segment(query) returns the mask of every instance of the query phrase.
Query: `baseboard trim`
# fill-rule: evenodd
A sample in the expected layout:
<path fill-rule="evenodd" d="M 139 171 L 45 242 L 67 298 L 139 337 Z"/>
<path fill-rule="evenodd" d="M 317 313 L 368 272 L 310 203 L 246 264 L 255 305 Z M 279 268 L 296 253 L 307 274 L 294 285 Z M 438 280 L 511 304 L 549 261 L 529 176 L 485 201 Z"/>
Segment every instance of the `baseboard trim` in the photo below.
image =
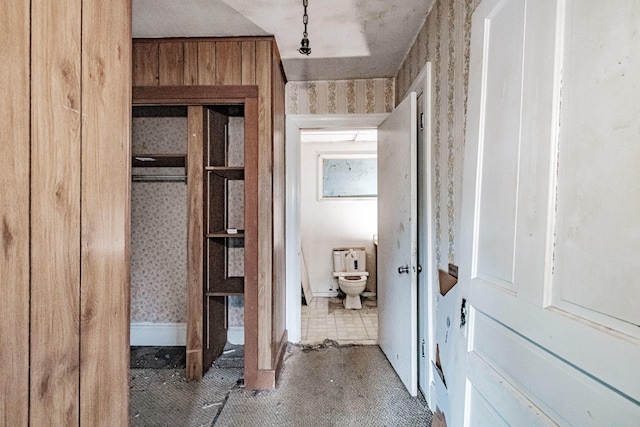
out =
<path fill-rule="evenodd" d="M 338 292 L 336 291 L 325 291 L 323 292 L 313 292 L 314 299 L 316 297 L 324 298 L 329 297 L 334 297 L 338 296 Z M 377 296 L 376 292 L 372 291 L 364 291 L 361 295 L 365 297 L 375 297 Z"/>
<path fill-rule="evenodd" d="M 333 291 L 315 292 L 314 290 L 313 294 L 314 298 L 317 297 L 335 297 L 339 294 L 338 293 L 337 291 Z"/>
<path fill-rule="evenodd" d="M 165 323 L 143 322 L 132 322 L 130 325 L 130 345 L 135 346 L 186 346 L 186 323 Z"/>
<path fill-rule="evenodd" d="M 227 339 L 231 344 L 238 345 L 244 345 L 244 326 L 229 326 L 227 334 Z"/>

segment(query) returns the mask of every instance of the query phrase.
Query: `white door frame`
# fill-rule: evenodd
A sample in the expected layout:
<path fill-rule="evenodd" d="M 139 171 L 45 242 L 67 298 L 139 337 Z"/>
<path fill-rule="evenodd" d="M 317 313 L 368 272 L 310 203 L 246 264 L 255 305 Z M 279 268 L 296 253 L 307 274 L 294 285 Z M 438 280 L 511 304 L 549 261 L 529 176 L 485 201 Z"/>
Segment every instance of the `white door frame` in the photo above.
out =
<path fill-rule="evenodd" d="M 285 215 L 286 227 L 286 323 L 289 341 L 296 343 L 301 341 L 301 293 L 300 270 L 301 237 L 300 226 L 300 130 L 305 129 L 321 129 L 332 130 L 345 129 L 376 128 L 389 114 L 379 114 L 318 115 L 286 115 L 286 122 L 285 163 L 286 167 L 286 211 Z"/>
<path fill-rule="evenodd" d="M 427 291 L 426 296 L 426 317 L 418 320 L 425 322 L 427 365 L 426 369 L 427 375 L 427 389 L 422 391 L 430 408 L 435 408 L 435 390 L 431 389 L 434 383 L 433 372 L 430 365 L 435 359 L 435 315 L 436 299 L 437 270 L 435 260 L 435 240 L 433 224 L 432 157 L 432 93 L 431 81 L 432 77 L 432 69 L 431 62 L 427 62 L 406 92 L 416 92 L 418 96 L 422 95 L 424 118 L 424 138 L 423 142 L 426 148 L 423 152 L 424 158 L 422 162 L 424 169 L 419 172 L 418 179 L 422 181 L 419 187 L 423 190 L 418 195 L 420 205 L 424 207 L 424 212 L 418 213 L 426 216 L 425 226 L 421 231 L 427 235 L 422 239 L 418 235 L 419 248 L 420 252 L 418 262 L 421 266 L 423 273 L 419 278 L 419 283 L 424 280 Z M 424 375 L 420 371 L 418 375 Z M 420 242 L 425 242 L 421 246 Z"/>
<path fill-rule="evenodd" d="M 300 220 L 300 164 L 301 160 L 300 141 L 300 130 L 305 129 L 335 129 L 376 128 L 389 114 L 315 115 L 286 115 L 285 158 L 286 172 L 286 205 L 285 209 L 286 233 L 286 325 L 289 341 L 296 343 L 301 341 L 301 306 L 300 263 L 301 243 Z M 434 335 L 435 285 L 435 264 L 433 238 L 432 197 L 431 148 L 424 152 L 427 157 L 423 163 L 428 169 L 418 178 L 423 180 L 423 188 L 427 192 L 417 195 L 426 199 L 422 205 L 426 207 L 427 225 L 426 248 L 421 249 L 429 255 L 422 267 L 426 274 L 423 279 L 427 281 L 427 324 L 426 328 L 428 341 L 428 363 L 435 359 L 433 339 Z M 411 85 L 407 92 L 423 93 L 425 120 L 425 145 L 431 147 L 432 122 L 431 63 L 427 62 Z M 430 386 L 425 397 L 429 405 L 434 405 L 435 394 Z M 433 370 L 428 368 L 428 384 L 434 384 Z"/>

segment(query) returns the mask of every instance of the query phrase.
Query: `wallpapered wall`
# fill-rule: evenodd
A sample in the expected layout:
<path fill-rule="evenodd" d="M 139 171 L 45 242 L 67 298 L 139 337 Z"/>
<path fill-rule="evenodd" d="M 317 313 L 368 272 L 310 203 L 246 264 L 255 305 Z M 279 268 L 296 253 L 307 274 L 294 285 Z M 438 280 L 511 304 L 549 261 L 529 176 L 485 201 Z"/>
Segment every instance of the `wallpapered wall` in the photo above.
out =
<path fill-rule="evenodd" d="M 132 182 L 131 222 L 131 322 L 186 322 L 186 253 L 187 223 L 187 191 L 185 182 Z M 186 153 L 187 130 L 187 121 L 186 117 L 134 117 L 132 121 L 132 146 L 134 154 L 155 153 L 171 153 L 182 154 Z M 184 169 L 174 168 L 133 168 L 133 174 L 185 174 Z"/>
<path fill-rule="evenodd" d="M 361 114 L 384 113 L 392 111 L 394 107 L 394 79 L 390 78 L 326 81 L 288 82 L 286 86 L 286 114 Z"/>
<path fill-rule="evenodd" d="M 132 182 L 131 225 L 131 322 L 186 323 L 187 189 L 185 182 Z M 186 154 L 187 132 L 187 121 L 186 117 L 134 117 L 132 121 L 132 145 L 134 154 L 155 153 Z M 242 118 L 231 117 L 229 125 L 229 160 L 231 165 L 243 165 L 242 147 L 244 124 Z M 229 189 L 229 227 L 243 229 L 243 183 L 232 182 Z M 242 297 L 229 297 L 228 314 L 230 327 L 244 325 Z M 232 276 L 244 276 L 243 247 L 230 249 L 228 270 Z M 185 170 L 181 168 L 134 168 L 133 174 L 184 174 Z"/>
<path fill-rule="evenodd" d="M 461 189 L 467 102 L 471 25 L 471 16 L 480 0 L 436 0 L 426 20 L 396 76 L 396 99 L 398 104 L 404 97 L 411 85 L 428 60 L 432 63 L 432 105 L 434 110 L 432 128 L 434 195 L 435 200 L 436 260 L 438 267 L 446 270 L 447 264 L 456 262 L 456 238 L 460 223 Z"/>
<path fill-rule="evenodd" d="M 400 102 L 427 61 L 432 63 L 432 132 L 431 136 L 433 192 L 434 196 L 435 254 L 437 267 L 447 271 L 447 263 L 456 263 L 456 248 L 468 243 L 459 240 L 463 160 L 465 136 L 472 14 L 480 0 L 436 0 L 408 55 L 396 75 L 396 99 Z M 456 369 L 457 351 L 466 351 L 463 336 L 449 325 L 460 325 L 460 314 L 464 290 L 458 284 L 444 298 L 438 294 L 435 313 L 435 336 L 431 342 L 432 350 L 438 344 L 443 374 L 448 385 L 465 380 Z M 435 396 L 437 408 L 441 406 L 447 419 L 451 419 L 450 406 L 451 396 L 444 392 Z M 434 373 L 437 382 L 439 377 Z"/>

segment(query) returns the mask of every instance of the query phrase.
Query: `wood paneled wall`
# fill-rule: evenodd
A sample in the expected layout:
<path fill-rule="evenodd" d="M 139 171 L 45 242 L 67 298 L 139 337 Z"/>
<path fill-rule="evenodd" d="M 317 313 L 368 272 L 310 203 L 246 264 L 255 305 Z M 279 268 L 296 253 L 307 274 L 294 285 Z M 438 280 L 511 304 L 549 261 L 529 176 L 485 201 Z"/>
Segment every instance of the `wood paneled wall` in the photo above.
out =
<path fill-rule="evenodd" d="M 126 0 L 110 2 L 108 6 L 86 0 L 52 2 L 37 0 L 28 3 L 11 0 L 0 15 L 7 40 L 1 49 L 3 67 L 0 93 L 3 99 L 2 115 L 7 121 L 0 154 L 5 161 L 1 192 L 2 244 L 0 250 L 2 296 L 0 319 L 3 329 L 0 340 L 2 388 L 0 426 L 53 425 L 76 426 L 126 425 L 128 421 L 128 320 L 129 161 L 131 79 L 130 2 Z"/>
<path fill-rule="evenodd" d="M 281 358 L 281 353 L 286 343 L 285 319 L 284 190 L 284 99 L 285 79 L 278 50 L 273 37 L 241 37 L 237 38 L 186 38 L 164 39 L 135 39 L 133 45 L 133 86 L 216 85 L 257 85 L 259 90 L 258 105 L 258 229 L 258 344 L 257 364 L 259 370 L 266 372 L 256 380 L 261 386 L 275 381 L 274 372 Z"/>
<path fill-rule="evenodd" d="M 279 360 L 283 355 L 287 341 L 286 320 L 286 286 L 279 286 L 286 283 L 285 205 L 286 200 L 285 161 L 285 109 L 286 105 L 285 96 L 285 83 L 279 58 L 273 60 L 273 149 L 274 153 L 273 176 L 274 183 L 273 198 L 274 225 L 273 246 L 274 279 L 273 304 L 273 343 L 280 343 L 279 347 L 273 348 L 273 366 L 278 366 Z M 278 54 L 274 52 L 274 57 Z"/>
<path fill-rule="evenodd" d="M 45 1 L 33 1 L 32 6 L 32 27 L 37 34 L 32 41 L 31 85 L 32 89 L 31 114 L 32 119 L 31 150 L 31 318 L 30 348 L 31 382 L 30 420 L 33 425 L 78 425 L 79 417 L 80 274 L 80 191 L 81 119 L 81 3 L 65 2 L 65 6 Z"/>
<path fill-rule="evenodd" d="M 0 26 L 3 30 L 4 41 L 0 47 L 0 61 L 3 65 L 0 70 L 0 115 L 3 125 L 3 134 L 0 144 L 0 157 L 4 163 L 0 177 L 0 240 L 0 290 L 3 294 L 0 298 L 0 361 L 0 426 L 26 426 L 28 421 L 29 375 L 29 245 L 30 238 L 29 211 L 30 149 L 29 145 L 30 131 L 30 36 L 30 3 L 20 0 L 9 0 L 4 3 L 0 17 Z"/>
<path fill-rule="evenodd" d="M 258 250 L 258 370 L 268 370 L 272 368 L 273 283 L 273 213 L 272 204 L 273 180 L 272 91 L 272 67 L 271 63 L 273 56 L 270 42 L 261 41 L 257 43 L 256 62 L 261 65 L 257 71 L 256 77 L 259 93 L 259 134 L 258 157 L 258 204 L 259 208 L 258 227 L 259 231 Z"/>
<path fill-rule="evenodd" d="M 129 0 L 105 1 L 82 1 L 82 132 L 81 223 L 80 376 L 80 425 L 85 426 L 111 426 L 128 424 L 129 386 L 128 382 L 129 360 L 130 221 L 131 48 L 131 5 Z"/>
<path fill-rule="evenodd" d="M 255 60 L 260 55 L 264 56 L 271 52 L 272 40 L 263 38 L 229 38 L 217 39 L 206 38 L 202 39 L 135 39 L 133 47 L 133 86 L 221 85 L 255 85 L 258 71 L 271 64 Z"/>

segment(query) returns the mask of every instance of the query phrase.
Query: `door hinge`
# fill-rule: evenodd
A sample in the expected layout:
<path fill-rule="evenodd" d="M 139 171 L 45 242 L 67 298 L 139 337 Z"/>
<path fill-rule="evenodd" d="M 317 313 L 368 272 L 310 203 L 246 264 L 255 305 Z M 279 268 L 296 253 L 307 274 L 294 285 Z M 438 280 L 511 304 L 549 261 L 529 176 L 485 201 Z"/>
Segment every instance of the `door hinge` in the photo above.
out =
<path fill-rule="evenodd" d="M 424 113 L 422 113 L 424 112 L 420 113 L 420 130 L 424 130 Z"/>
<path fill-rule="evenodd" d="M 425 340 L 422 340 L 421 345 L 421 355 L 424 359 L 425 355 Z"/>

